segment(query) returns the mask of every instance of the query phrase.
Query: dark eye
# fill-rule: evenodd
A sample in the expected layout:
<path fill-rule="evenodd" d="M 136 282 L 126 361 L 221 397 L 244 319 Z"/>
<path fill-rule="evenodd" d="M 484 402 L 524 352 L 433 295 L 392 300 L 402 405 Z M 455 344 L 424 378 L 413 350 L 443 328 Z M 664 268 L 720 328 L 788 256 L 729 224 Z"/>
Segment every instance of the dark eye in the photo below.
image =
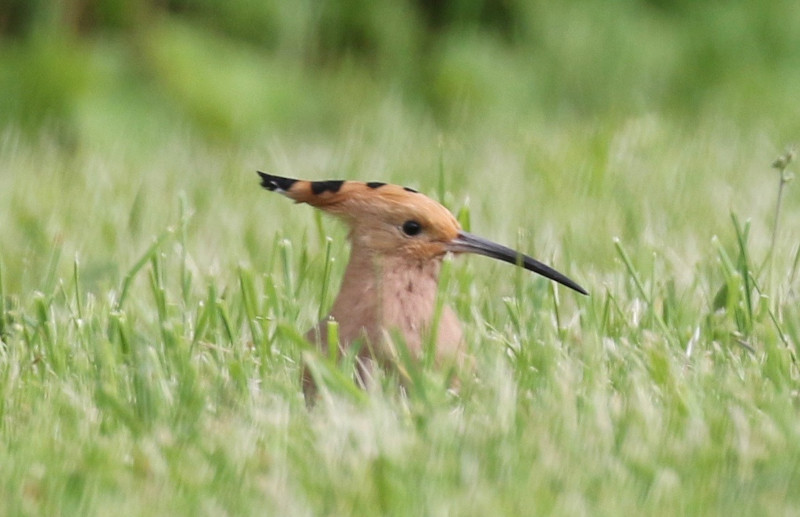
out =
<path fill-rule="evenodd" d="M 409 220 L 404 222 L 402 226 L 402 230 L 406 235 L 410 236 L 414 236 L 418 235 L 421 231 L 422 227 L 420 223 L 414 220 Z"/>

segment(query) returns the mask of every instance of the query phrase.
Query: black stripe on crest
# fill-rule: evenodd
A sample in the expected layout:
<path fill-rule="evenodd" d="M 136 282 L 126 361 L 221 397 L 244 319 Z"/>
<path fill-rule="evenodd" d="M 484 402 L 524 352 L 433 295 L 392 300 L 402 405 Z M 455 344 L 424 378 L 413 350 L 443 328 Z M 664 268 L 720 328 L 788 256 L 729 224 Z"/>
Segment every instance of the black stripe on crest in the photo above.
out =
<path fill-rule="evenodd" d="M 315 181 L 311 182 L 311 188 L 314 195 L 319 195 L 327 191 L 334 193 L 339 191 L 344 182 L 343 180 L 328 180 L 326 181 Z"/>
<path fill-rule="evenodd" d="M 386 185 L 386 183 L 380 182 L 369 182 L 365 184 L 370 188 L 372 189 L 376 189 Z"/>

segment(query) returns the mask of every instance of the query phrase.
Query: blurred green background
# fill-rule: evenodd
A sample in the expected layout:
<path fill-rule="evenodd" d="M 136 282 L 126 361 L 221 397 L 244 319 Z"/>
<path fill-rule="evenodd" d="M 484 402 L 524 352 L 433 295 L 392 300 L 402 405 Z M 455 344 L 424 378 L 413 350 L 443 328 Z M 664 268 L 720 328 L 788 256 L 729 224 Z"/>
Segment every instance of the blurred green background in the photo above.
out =
<path fill-rule="evenodd" d="M 57 132 L 64 145 L 79 146 L 88 139 L 124 137 L 144 140 L 158 128 L 177 127 L 214 142 L 258 139 L 275 132 L 330 133 L 349 126 L 354 116 L 374 114 L 390 98 L 416 117 L 428 117 L 442 128 L 519 124 L 523 120 L 594 120 L 656 112 L 687 121 L 720 114 L 749 123 L 768 120 L 777 132 L 793 134 L 798 130 L 797 86 L 800 82 L 800 12 L 791 1 L 752 2 L 748 1 L 708 2 L 644 0 L 558 2 L 511 0 L 400 1 L 394 0 L 265 1 L 163 0 L 4 0 L 0 6 L 0 124 L 22 126 L 28 133 Z"/>

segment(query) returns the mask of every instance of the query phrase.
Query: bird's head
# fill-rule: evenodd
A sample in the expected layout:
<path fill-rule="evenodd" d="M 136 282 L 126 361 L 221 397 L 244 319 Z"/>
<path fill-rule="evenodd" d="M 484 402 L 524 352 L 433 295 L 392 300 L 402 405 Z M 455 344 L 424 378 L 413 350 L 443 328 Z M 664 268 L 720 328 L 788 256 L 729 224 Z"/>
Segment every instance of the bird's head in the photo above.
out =
<path fill-rule="evenodd" d="M 350 237 L 355 246 L 380 255 L 395 256 L 421 262 L 438 259 L 447 253 L 475 253 L 521 266 L 586 295 L 585 290 L 569 278 L 537 260 L 506 247 L 464 231 L 450 211 L 434 200 L 412 189 L 395 185 L 376 182 L 336 181 L 309 181 L 286 178 L 259 172 L 262 187 L 282 194 L 299 203 L 306 203 L 342 218 L 350 226 Z"/>

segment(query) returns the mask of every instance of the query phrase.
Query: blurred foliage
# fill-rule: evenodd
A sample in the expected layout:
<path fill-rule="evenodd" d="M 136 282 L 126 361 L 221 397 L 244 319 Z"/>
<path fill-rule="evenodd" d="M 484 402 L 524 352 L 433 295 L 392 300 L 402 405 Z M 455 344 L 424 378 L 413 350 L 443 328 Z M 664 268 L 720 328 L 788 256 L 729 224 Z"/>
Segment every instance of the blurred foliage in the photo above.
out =
<path fill-rule="evenodd" d="M 0 123 L 14 123 L 33 133 L 45 128 L 54 130 L 67 142 L 79 140 L 82 126 L 94 123 L 78 112 L 87 99 L 100 104 L 125 103 L 131 113 L 155 112 L 186 125 L 213 139 L 227 139 L 274 130 L 330 130 L 358 112 L 368 113 L 392 94 L 413 109 L 431 113 L 439 124 L 460 124 L 466 121 L 509 123 L 526 117 L 591 117 L 663 110 L 691 118 L 714 110 L 750 120 L 778 116 L 795 130 L 798 117 L 785 115 L 796 107 L 792 85 L 800 78 L 800 12 L 787 0 L 763 3 L 649 0 L 553 2 L 513 0 L 401 1 L 332 0 L 328 1 L 194 0 L 3 0 L 0 10 Z"/>

